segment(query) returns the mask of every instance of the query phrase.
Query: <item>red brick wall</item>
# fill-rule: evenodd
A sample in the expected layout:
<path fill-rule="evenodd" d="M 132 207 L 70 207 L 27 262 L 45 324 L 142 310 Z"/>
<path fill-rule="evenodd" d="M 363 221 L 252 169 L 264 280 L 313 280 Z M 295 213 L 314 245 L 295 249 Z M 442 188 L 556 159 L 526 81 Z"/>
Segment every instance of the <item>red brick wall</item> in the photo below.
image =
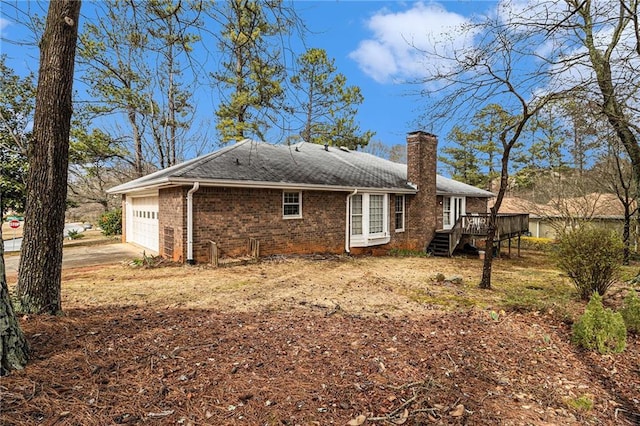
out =
<path fill-rule="evenodd" d="M 180 187 L 176 188 L 163 189 L 159 191 L 159 210 L 158 214 L 159 222 L 159 254 L 175 261 L 184 262 L 186 259 L 186 199 L 187 187 Z M 173 241 L 166 241 L 166 235 L 171 234 L 170 230 L 173 230 Z M 166 253 L 166 247 L 172 247 L 172 253 Z"/>
<path fill-rule="evenodd" d="M 437 136 L 424 132 L 414 132 L 407 135 L 408 181 L 417 186 L 418 192 L 414 197 L 407 197 L 406 208 L 407 212 L 406 233 L 406 248 L 414 250 L 425 250 L 435 233 L 437 212 L 436 195 L 436 173 L 437 151 Z"/>
<path fill-rule="evenodd" d="M 488 198 L 466 197 L 466 213 L 487 213 L 487 206 Z"/>
<path fill-rule="evenodd" d="M 194 195 L 194 259 L 198 262 L 210 262 L 210 240 L 217 243 L 220 255 L 239 256 L 248 254 L 249 238 L 257 239 L 260 244 L 260 256 L 266 256 L 276 254 L 332 252 L 330 253 L 344 253 L 345 215 L 346 194 L 315 191 L 302 191 L 302 219 L 284 219 L 282 213 L 282 190 L 238 188 L 200 188 Z"/>
<path fill-rule="evenodd" d="M 248 254 L 249 238 L 257 239 L 260 243 L 260 255 L 300 253 L 344 253 L 347 192 L 302 191 L 302 219 L 283 219 L 282 214 L 282 190 L 239 188 L 201 188 L 193 194 L 194 214 L 194 238 L 193 255 L 196 262 L 208 263 L 211 259 L 211 240 L 217 243 L 220 255 L 239 256 Z M 435 179 L 436 174 L 437 138 L 433 135 L 423 132 L 413 132 L 407 136 L 408 162 L 408 177 L 410 182 L 418 186 L 418 194 L 405 196 L 405 232 L 396 232 L 394 225 L 395 197 L 391 194 L 389 202 L 389 227 L 391 241 L 383 246 L 355 249 L 351 249 L 352 253 L 382 253 L 394 248 L 424 250 L 434 235 L 438 216 Z M 160 255 L 167 256 L 166 249 L 172 248 L 172 260 L 186 261 L 186 194 L 188 187 L 161 190 L 159 196 Z M 164 238 L 172 233 L 164 231 L 170 227 L 173 234 L 173 245 Z"/>
<path fill-rule="evenodd" d="M 282 214 L 282 190 L 263 189 L 202 187 L 193 194 L 194 206 L 194 243 L 193 250 L 194 260 L 199 263 L 209 263 L 211 259 L 211 241 L 216 242 L 221 256 L 233 257 L 247 255 L 249 239 L 254 238 L 260 241 L 260 255 L 265 256 L 277 254 L 344 253 L 345 237 L 346 192 L 302 191 L 302 219 L 283 219 Z M 165 228 L 173 228 L 173 254 L 170 259 L 184 262 L 186 258 L 186 194 L 189 187 L 160 190 L 159 209 L 160 254 L 169 257 L 165 250 L 167 245 Z M 415 239 L 408 231 L 408 207 L 414 197 L 410 195 L 405 196 L 405 232 L 395 232 L 395 197 L 392 193 L 389 200 L 389 228 L 391 241 L 384 245 L 362 248 L 351 248 L 352 254 L 382 254 L 393 248 L 415 249 Z"/>

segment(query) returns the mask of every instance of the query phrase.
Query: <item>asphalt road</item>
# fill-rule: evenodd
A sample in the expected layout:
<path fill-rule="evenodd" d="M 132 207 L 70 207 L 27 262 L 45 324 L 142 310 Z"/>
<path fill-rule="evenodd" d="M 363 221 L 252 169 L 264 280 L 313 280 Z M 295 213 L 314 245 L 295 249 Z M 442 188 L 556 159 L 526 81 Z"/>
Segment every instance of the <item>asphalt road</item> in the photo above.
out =
<path fill-rule="evenodd" d="M 63 252 L 63 269 L 67 269 L 100 265 L 116 264 L 124 261 L 138 258 L 142 258 L 143 249 L 130 244 L 118 243 L 108 244 L 64 247 Z M 7 274 L 17 273 L 19 264 L 19 255 L 5 255 L 5 265 Z"/>

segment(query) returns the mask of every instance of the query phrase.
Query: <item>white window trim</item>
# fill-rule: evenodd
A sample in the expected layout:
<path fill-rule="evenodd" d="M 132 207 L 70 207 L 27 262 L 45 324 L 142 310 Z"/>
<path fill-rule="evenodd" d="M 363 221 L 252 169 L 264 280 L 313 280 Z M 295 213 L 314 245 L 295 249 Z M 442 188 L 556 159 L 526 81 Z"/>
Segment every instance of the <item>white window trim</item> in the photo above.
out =
<path fill-rule="evenodd" d="M 402 210 L 401 208 L 402 216 L 402 224 L 401 228 L 397 228 L 396 227 L 395 232 L 399 233 L 405 231 L 406 221 L 406 199 L 405 195 L 401 194 L 396 194 L 395 197 L 394 201 L 397 201 L 398 197 L 401 197 L 402 201 Z M 395 226 L 396 213 L 397 213 L 395 202 L 394 203 L 394 213 L 393 217 L 394 225 Z"/>
<path fill-rule="evenodd" d="M 282 215 L 283 219 L 302 219 L 302 191 L 283 191 L 282 196 Z M 299 208 L 298 210 L 298 214 L 294 215 L 286 215 L 285 212 L 285 194 L 290 194 L 293 193 L 298 193 L 298 202 L 297 204 Z M 295 205 L 292 203 L 287 203 L 286 205 Z"/>
<path fill-rule="evenodd" d="M 389 224 L 389 198 L 388 194 L 372 193 L 360 193 L 357 195 L 362 197 L 362 235 L 353 235 L 350 223 L 350 247 L 365 247 L 385 244 L 390 241 Z M 381 195 L 383 200 L 383 228 L 382 232 L 376 233 L 370 233 L 369 230 L 370 208 L 370 195 Z M 349 216 L 351 222 L 351 212 Z"/>
<path fill-rule="evenodd" d="M 462 196 L 444 196 L 443 199 L 443 229 L 450 229 L 454 226 L 457 219 L 455 216 L 456 204 L 458 204 L 459 211 L 457 212 L 458 216 L 462 216 L 466 214 L 466 197 Z M 449 202 L 449 209 L 446 211 L 445 207 Z M 448 225 L 445 223 L 449 222 Z"/>

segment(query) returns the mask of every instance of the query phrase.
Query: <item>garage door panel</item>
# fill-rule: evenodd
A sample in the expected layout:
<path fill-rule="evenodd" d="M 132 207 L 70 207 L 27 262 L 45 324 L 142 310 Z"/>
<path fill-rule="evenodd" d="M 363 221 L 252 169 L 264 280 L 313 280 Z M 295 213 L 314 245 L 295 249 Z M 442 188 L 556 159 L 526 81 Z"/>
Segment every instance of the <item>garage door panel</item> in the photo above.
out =
<path fill-rule="evenodd" d="M 159 241 L 158 200 L 158 196 L 151 196 L 147 197 L 141 197 L 131 198 L 131 232 L 128 236 L 130 241 L 153 251 L 158 252 L 159 246 Z"/>

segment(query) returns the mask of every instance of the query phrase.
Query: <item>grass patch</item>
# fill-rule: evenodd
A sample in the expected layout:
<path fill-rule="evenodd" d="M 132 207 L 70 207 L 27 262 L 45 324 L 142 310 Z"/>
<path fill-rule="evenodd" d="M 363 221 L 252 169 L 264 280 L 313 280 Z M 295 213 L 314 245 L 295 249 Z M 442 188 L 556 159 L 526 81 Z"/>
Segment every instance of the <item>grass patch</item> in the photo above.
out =
<path fill-rule="evenodd" d="M 502 303 L 504 309 L 519 312 L 556 312 L 563 309 L 569 304 L 573 302 L 577 302 L 577 296 L 574 289 L 566 284 L 558 283 L 552 285 L 542 284 L 536 285 L 510 286 L 505 288 Z"/>
<path fill-rule="evenodd" d="M 594 404 L 591 395 L 582 395 L 582 396 L 566 400 L 566 405 L 570 408 L 580 412 L 588 412 L 593 408 Z"/>
<path fill-rule="evenodd" d="M 413 289 L 406 295 L 410 300 L 417 303 L 426 305 L 437 306 L 446 309 L 455 309 L 477 307 L 479 306 L 479 301 L 477 298 L 466 295 L 443 291 L 432 291 L 429 289 Z"/>
<path fill-rule="evenodd" d="M 423 251 L 416 250 L 400 249 L 394 249 L 396 248 L 389 250 L 389 254 L 390 256 L 401 257 L 430 257 L 430 256 L 427 252 Z"/>
<path fill-rule="evenodd" d="M 344 312 L 371 315 L 385 313 L 395 316 L 423 315 L 431 307 L 446 310 L 487 309 L 496 311 L 541 312 L 550 313 L 562 320 L 573 321 L 582 313 L 585 304 L 578 299 L 575 288 L 556 268 L 544 253 L 524 251 L 521 258 L 501 258 L 494 261 L 491 291 L 478 288 L 482 271 L 482 260 L 457 257 L 356 257 L 349 261 L 288 258 L 278 262 L 264 260 L 257 263 L 221 268 L 161 264 L 154 268 L 115 266 L 66 270 L 63 275 L 63 304 L 65 308 L 102 305 L 127 305 L 180 307 L 237 311 L 283 310 L 298 308 L 302 303 L 324 305 L 339 305 Z M 433 280 L 438 273 L 446 280 Z M 638 265 L 627 269 L 637 273 Z"/>

